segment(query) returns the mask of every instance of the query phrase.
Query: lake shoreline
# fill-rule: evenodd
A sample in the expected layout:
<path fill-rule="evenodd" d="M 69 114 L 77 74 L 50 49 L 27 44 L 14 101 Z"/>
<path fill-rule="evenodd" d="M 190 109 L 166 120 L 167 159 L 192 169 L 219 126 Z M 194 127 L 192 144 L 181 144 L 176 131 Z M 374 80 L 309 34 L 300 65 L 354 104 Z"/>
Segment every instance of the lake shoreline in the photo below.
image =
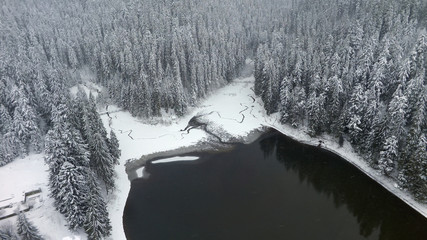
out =
<path fill-rule="evenodd" d="M 351 156 L 344 151 L 348 150 L 338 146 L 337 142 L 333 142 L 329 139 L 320 137 L 318 138 L 315 137 L 307 139 L 307 137 L 299 137 L 291 132 L 286 131 L 286 125 L 276 126 L 267 126 L 265 125 L 260 128 L 252 130 L 246 137 L 242 137 L 239 141 L 243 144 L 247 144 L 257 140 L 261 135 L 273 129 L 290 138 L 295 141 L 308 146 L 319 146 L 319 141 L 323 142 L 320 147 L 321 148 L 334 154 L 348 162 L 379 184 L 388 191 L 400 199 L 409 206 L 426 218 L 427 218 L 427 206 L 418 202 L 407 192 L 398 188 L 396 183 L 391 179 L 379 174 L 373 169 L 359 156 L 353 152 L 350 152 Z M 136 170 L 137 170 L 145 166 L 146 162 L 193 152 L 218 151 L 226 151 L 232 149 L 234 145 L 227 145 L 212 141 L 205 142 L 199 142 L 195 145 L 182 147 L 141 156 L 139 159 L 133 160 L 129 160 L 125 165 L 126 172 L 128 175 L 130 181 L 137 178 Z M 298 131 L 298 129 L 293 130 Z"/>
<path fill-rule="evenodd" d="M 147 162 L 170 157 L 173 156 L 177 156 L 188 153 L 193 152 L 219 152 L 231 150 L 236 145 L 234 144 L 229 145 L 220 143 L 212 140 L 213 141 L 200 141 L 194 145 L 181 147 L 174 149 L 167 150 L 144 155 L 137 159 L 129 159 L 125 164 L 125 170 L 128 175 L 129 181 L 131 181 L 137 178 L 136 170 L 140 169 L 145 166 Z M 270 127 L 260 127 L 262 128 L 252 130 L 247 136 L 243 137 L 238 140 L 241 144 L 249 144 L 255 141 L 263 134 L 269 131 Z"/>
<path fill-rule="evenodd" d="M 284 135 L 300 143 L 311 146 L 318 146 L 320 141 L 322 141 L 321 148 L 330 152 L 336 155 L 345 160 L 354 166 L 358 169 L 363 173 L 372 179 L 379 184 L 388 191 L 400 199 L 409 206 L 426 218 L 427 218 L 427 205 L 416 201 L 409 193 L 397 187 L 398 185 L 394 180 L 387 177 L 379 174 L 376 170 L 371 168 L 359 155 L 354 153 L 355 152 L 349 153 L 353 156 L 349 156 L 345 153 L 345 149 L 339 146 L 337 142 L 332 142 L 329 140 L 324 138 L 320 138 L 302 139 L 297 137 L 290 134 L 283 128 L 271 127 Z"/>

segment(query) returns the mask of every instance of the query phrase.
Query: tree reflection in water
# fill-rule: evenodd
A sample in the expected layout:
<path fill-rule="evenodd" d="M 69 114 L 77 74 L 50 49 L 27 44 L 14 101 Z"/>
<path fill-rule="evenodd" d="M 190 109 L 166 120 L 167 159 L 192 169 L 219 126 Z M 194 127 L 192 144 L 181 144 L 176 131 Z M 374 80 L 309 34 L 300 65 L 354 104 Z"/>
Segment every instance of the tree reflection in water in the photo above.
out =
<path fill-rule="evenodd" d="M 341 165 L 344 160 L 327 150 L 312 146 L 307 146 L 296 142 L 278 133 L 272 133 L 270 137 L 266 137 L 260 141 L 260 146 L 264 153 L 264 156 L 270 156 L 274 154 L 287 170 L 298 174 L 300 182 L 309 184 L 318 192 L 332 198 L 336 208 L 344 206 L 356 217 L 360 227 L 360 234 L 365 237 L 369 237 L 375 230 L 380 229 L 380 240 L 421 239 L 427 239 L 427 220 L 421 215 L 412 209 L 377 183 L 362 173 L 348 162 L 345 164 L 347 169 L 343 170 Z M 338 170 L 333 171 L 334 167 Z"/>

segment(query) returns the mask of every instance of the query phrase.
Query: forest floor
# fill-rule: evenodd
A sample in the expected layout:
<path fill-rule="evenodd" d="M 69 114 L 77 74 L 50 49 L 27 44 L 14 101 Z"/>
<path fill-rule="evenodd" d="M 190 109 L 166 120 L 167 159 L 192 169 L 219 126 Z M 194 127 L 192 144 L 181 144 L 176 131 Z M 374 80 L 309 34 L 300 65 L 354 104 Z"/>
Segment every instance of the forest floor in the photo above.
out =
<path fill-rule="evenodd" d="M 342 148 L 337 144 L 338 140 L 333 137 L 325 135 L 313 138 L 306 134 L 306 129 L 296 129 L 290 126 L 279 124 L 279 116 L 275 114 L 268 116 L 265 111 L 261 99 L 255 96 L 253 91 L 254 79 L 252 72 L 253 62 L 248 60 L 246 66 L 243 70 L 241 76 L 224 87 L 219 89 L 190 109 L 184 117 L 177 118 L 170 114 L 165 114 L 162 118 L 152 119 L 139 119 L 113 105 L 107 106 L 108 115 L 103 108 L 102 120 L 107 129 L 114 130 L 118 138 L 122 154 L 120 160 L 120 165 L 116 165 L 116 190 L 107 196 L 109 213 L 113 229 L 109 239 L 120 240 L 125 238 L 122 221 L 123 212 L 130 188 L 130 183 L 125 165 L 128 161 L 161 152 L 177 151 L 194 148 L 208 144 L 219 147 L 218 142 L 233 142 L 237 141 L 246 142 L 255 137 L 254 132 L 270 127 L 277 129 L 286 135 L 306 144 L 317 145 L 322 141 L 322 147 L 336 153 L 357 167 L 422 214 L 427 217 L 427 206 L 417 203 L 406 193 L 398 188 L 393 181 L 380 175 L 363 161 L 347 142 Z M 43 154 L 35 154 L 23 159 L 18 159 L 4 167 L 0 167 L 0 197 L 4 199 L 21 194 L 25 191 L 29 191 L 40 188 L 42 191 L 41 198 L 27 214 L 29 218 L 39 229 L 46 239 L 86 239 L 84 232 L 71 232 L 67 229 L 64 217 L 53 208 L 53 199 L 48 196 L 48 172 L 43 160 Z M 207 125 L 208 132 L 200 128 L 195 128 L 188 132 L 183 130 L 194 116 L 199 116 Z M 198 160 L 190 157 L 167 159 L 163 161 Z M 7 221 L 15 225 L 15 217 L 0 221 L 1 225 Z M 143 167 L 135 170 L 139 178 L 143 173 Z"/>

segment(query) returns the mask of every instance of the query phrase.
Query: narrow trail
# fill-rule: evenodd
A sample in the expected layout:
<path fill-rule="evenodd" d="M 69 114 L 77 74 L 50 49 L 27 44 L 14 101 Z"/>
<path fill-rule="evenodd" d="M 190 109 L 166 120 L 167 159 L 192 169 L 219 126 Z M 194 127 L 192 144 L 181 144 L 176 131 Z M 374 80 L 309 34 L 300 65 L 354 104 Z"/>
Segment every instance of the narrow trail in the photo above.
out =
<path fill-rule="evenodd" d="M 122 134 L 125 133 L 129 133 L 127 134 L 129 137 L 130 138 L 133 140 L 135 139 L 131 136 L 131 134 L 133 130 L 132 129 L 130 130 L 124 131 L 119 129 L 118 131 Z"/>
<path fill-rule="evenodd" d="M 111 116 L 110 117 L 110 112 L 108 110 L 109 105 L 107 105 L 106 108 L 106 112 L 103 114 L 106 114 L 108 118 L 108 124 L 110 129 L 114 131 L 119 131 L 121 135 L 122 134 L 127 133 L 128 137 L 132 139 L 133 140 L 135 139 L 131 136 L 132 130 L 132 129 L 124 131 L 124 130 L 119 129 L 117 130 L 112 127 L 112 120 L 113 120 Z"/>

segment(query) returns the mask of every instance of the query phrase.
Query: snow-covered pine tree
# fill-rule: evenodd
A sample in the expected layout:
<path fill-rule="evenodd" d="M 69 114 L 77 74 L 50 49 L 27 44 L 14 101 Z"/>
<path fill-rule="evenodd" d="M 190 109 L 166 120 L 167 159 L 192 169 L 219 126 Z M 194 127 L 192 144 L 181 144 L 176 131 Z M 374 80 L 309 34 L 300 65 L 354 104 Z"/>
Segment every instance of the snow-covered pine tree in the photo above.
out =
<path fill-rule="evenodd" d="M 0 226 L 0 240 L 19 240 L 12 225 L 10 224 L 4 224 Z"/>
<path fill-rule="evenodd" d="M 329 89 L 330 93 L 328 93 L 327 102 L 326 106 L 328 113 L 322 116 L 322 118 L 325 118 L 324 123 L 327 130 L 328 126 L 329 125 L 330 131 L 335 134 L 340 134 L 342 128 L 337 120 L 340 116 L 342 109 L 342 99 L 343 91 L 342 80 L 338 76 L 334 75 L 329 81 L 331 83 L 331 87 Z"/>
<path fill-rule="evenodd" d="M 427 141 L 423 132 L 426 126 L 426 112 L 425 114 L 427 95 L 427 87 L 424 87 L 421 91 L 422 96 L 418 98 L 417 102 L 414 106 L 415 110 L 411 119 L 408 133 L 406 139 L 406 145 L 403 150 L 399 163 L 399 167 L 401 171 L 399 175 L 399 180 L 402 186 L 408 188 L 414 195 L 418 199 L 422 201 L 427 201 L 427 171 L 426 173 L 427 165 L 427 153 L 425 149 L 427 145 Z"/>
<path fill-rule="evenodd" d="M 160 87 L 161 82 L 159 78 L 158 79 L 157 68 L 157 57 L 155 51 L 156 53 L 157 48 L 153 47 L 150 54 L 148 64 L 148 81 L 151 82 L 152 93 L 151 96 L 151 101 L 152 111 L 153 115 L 157 116 L 160 114 L 161 102 L 161 85 Z"/>
<path fill-rule="evenodd" d="M 399 155 L 398 148 L 398 141 L 396 136 L 392 135 L 386 139 L 384 144 L 383 149 L 380 153 L 380 158 L 378 162 L 378 166 L 382 173 L 388 176 L 394 171 Z"/>
<path fill-rule="evenodd" d="M 111 229 L 110 221 L 108 216 L 108 212 L 106 208 L 106 205 L 100 193 L 100 189 L 98 185 L 94 176 L 89 174 L 87 181 L 89 192 L 87 196 L 86 209 L 86 215 L 84 224 L 84 228 L 89 240 L 101 240 L 106 236 L 110 235 Z"/>
<path fill-rule="evenodd" d="M 96 109 L 95 101 L 92 95 L 90 93 L 89 98 L 88 105 L 84 106 L 82 112 L 83 123 L 82 134 L 85 140 L 88 145 L 88 149 L 90 153 L 90 167 L 102 180 L 106 185 L 107 190 L 113 189 L 114 185 L 114 164 L 116 161 L 114 157 L 111 153 L 109 148 L 107 134 L 99 115 Z"/>
<path fill-rule="evenodd" d="M 100 133 L 95 132 L 91 138 L 90 149 L 91 154 L 90 157 L 90 166 L 97 175 L 105 184 L 107 191 L 114 188 L 114 164 L 115 160 L 112 156 L 106 143 Z"/>
<path fill-rule="evenodd" d="M 54 197 L 56 207 L 60 213 L 63 213 L 68 223 L 68 227 L 73 230 L 83 226 L 83 224 L 86 218 L 87 202 L 89 191 L 87 184 L 88 178 L 86 177 L 88 169 L 81 166 L 76 166 L 67 161 L 62 164 L 56 177 L 56 182 L 54 185 L 56 189 Z"/>
<path fill-rule="evenodd" d="M 306 94 L 304 88 L 300 86 L 296 86 L 293 90 L 291 94 L 290 103 L 289 101 L 290 108 L 289 121 L 291 125 L 295 127 L 300 126 L 300 125 L 306 118 Z"/>
<path fill-rule="evenodd" d="M 23 240 L 42 240 L 44 239 L 40 234 L 38 229 L 29 221 L 28 220 L 23 212 L 18 213 L 17 226 L 17 232 L 21 238 Z"/>
<path fill-rule="evenodd" d="M 173 104 L 175 112 L 178 116 L 182 116 L 185 112 L 187 107 L 186 99 L 184 93 L 182 82 L 180 75 L 180 70 L 178 57 L 177 57 L 174 49 L 173 48 L 172 53 L 173 72 L 172 87 L 172 93 L 174 96 L 173 100 Z"/>
<path fill-rule="evenodd" d="M 121 155 L 121 151 L 119 147 L 119 142 L 115 133 L 113 130 L 110 130 L 110 137 L 108 141 L 108 147 L 112 156 L 114 160 L 114 164 L 119 164 L 119 159 Z"/>
<path fill-rule="evenodd" d="M 3 104 L 0 104 L 0 135 L 2 135 L 6 133 L 9 129 L 12 123 L 12 118 L 9 113 L 8 111 Z"/>
<path fill-rule="evenodd" d="M 319 135 L 321 133 L 325 130 L 326 122 L 326 112 L 324 106 L 325 102 L 325 98 L 324 94 L 321 94 L 321 95 L 317 97 L 315 92 L 312 92 L 308 100 L 307 108 L 308 124 L 310 134 L 313 136 Z"/>
<path fill-rule="evenodd" d="M 18 155 L 24 154 L 25 156 L 28 152 L 33 150 L 37 152 L 41 150 L 42 138 L 40 130 L 37 124 L 37 117 L 35 112 L 32 106 L 30 106 L 30 101 L 27 96 L 25 89 L 22 87 L 13 90 L 12 98 L 10 99 L 11 103 L 14 107 L 13 118 L 10 128 L 16 135 L 16 136 L 22 144 L 19 148 Z"/>
<path fill-rule="evenodd" d="M 347 109 L 348 113 L 346 114 L 348 118 L 346 126 L 349 132 L 350 137 L 350 141 L 355 144 L 359 144 L 362 140 L 361 135 L 362 137 L 362 132 L 364 127 L 362 124 L 362 119 L 364 116 L 367 103 L 366 94 L 364 89 L 359 83 L 355 88 L 353 92 L 349 101 L 349 108 Z"/>
<path fill-rule="evenodd" d="M 401 84 L 396 90 L 391 101 L 388 106 L 387 113 L 387 127 L 389 136 L 394 135 L 399 141 L 406 135 L 405 133 L 406 129 L 405 128 L 407 120 L 406 121 L 408 107 L 407 102 L 407 97 L 403 95 Z"/>
<path fill-rule="evenodd" d="M 84 202 L 88 193 L 87 186 L 87 176 L 89 169 L 89 152 L 81 137 L 80 132 L 74 128 L 68 121 L 67 113 L 68 109 L 65 104 L 61 104 L 52 110 L 54 127 L 47 133 L 46 140 L 45 151 L 46 155 L 45 160 L 49 167 L 49 184 L 51 195 L 55 200 L 55 206 L 66 218 L 71 229 L 76 229 L 83 226 L 85 218 L 85 206 Z"/>
<path fill-rule="evenodd" d="M 152 111 L 151 100 L 152 90 L 149 85 L 148 82 L 148 77 L 146 73 L 145 72 L 144 67 L 141 67 L 141 69 L 139 75 L 139 83 L 140 81 L 139 87 L 140 91 L 139 92 L 141 99 L 140 97 L 140 101 L 138 104 L 139 108 L 142 113 L 142 116 L 147 117 L 151 116 L 152 115 Z"/>
<path fill-rule="evenodd" d="M 2 145 L 3 147 L 5 159 L 3 159 L 3 162 L 8 163 L 12 161 L 12 160 L 20 155 L 22 151 L 23 148 L 24 150 L 26 146 L 21 141 L 18 137 L 16 133 L 14 128 L 11 128 L 10 130 L 3 135 L 3 141 Z"/>
<path fill-rule="evenodd" d="M 287 77 L 284 77 L 280 85 L 280 94 L 279 92 L 280 97 L 280 101 L 279 108 L 281 115 L 281 120 L 279 120 L 283 123 L 285 123 L 288 121 L 290 114 L 290 95 L 291 97 L 290 90 L 290 83 Z"/>

